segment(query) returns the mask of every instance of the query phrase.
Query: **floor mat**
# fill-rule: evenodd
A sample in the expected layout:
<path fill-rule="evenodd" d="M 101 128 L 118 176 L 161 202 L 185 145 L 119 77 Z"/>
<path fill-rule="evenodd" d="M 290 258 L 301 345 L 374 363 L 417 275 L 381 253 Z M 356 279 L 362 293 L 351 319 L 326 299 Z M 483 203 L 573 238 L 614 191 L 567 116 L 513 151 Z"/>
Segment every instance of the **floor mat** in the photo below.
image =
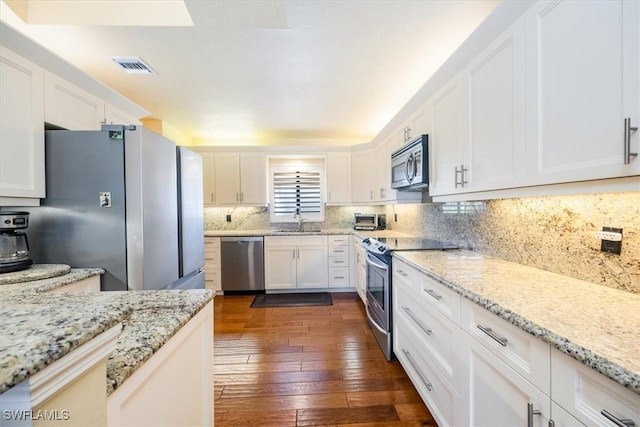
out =
<path fill-rule="evenodd" d="M 249 307 L 256 308 L 279 307 L 321 306 L 333 305 L 331 294 L 327 292 L 322 292 L 320 293 L 293 293 L 271 294 L 260 294 L 256 296 Z"/>

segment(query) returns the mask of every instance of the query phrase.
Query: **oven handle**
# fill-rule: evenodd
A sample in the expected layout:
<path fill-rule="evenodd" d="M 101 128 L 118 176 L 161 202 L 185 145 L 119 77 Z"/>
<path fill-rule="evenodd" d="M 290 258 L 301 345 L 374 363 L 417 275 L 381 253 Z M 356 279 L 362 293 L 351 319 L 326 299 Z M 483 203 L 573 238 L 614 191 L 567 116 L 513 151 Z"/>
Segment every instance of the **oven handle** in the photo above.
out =
<path fill-rule="evenodd" d="M 377 263 L 374 258 L 374 257 L 367 253 L 366 261 L 369 265 L 370 264 L 375 267 L 385 271 L 388 271 L 388 266 L 384 264 Z"/>
<path fill-rule="evenodd" d="M 385 330 L 380 326 L 377 323 L 372 317 L 370 314 L 369 309 L 369 305 L 367 304 L 365 304 L 365 309 L 367 317 L 370 321 L 371 323 L 378 331 L 386 336 L 388 334 L 386 330 Z"/>

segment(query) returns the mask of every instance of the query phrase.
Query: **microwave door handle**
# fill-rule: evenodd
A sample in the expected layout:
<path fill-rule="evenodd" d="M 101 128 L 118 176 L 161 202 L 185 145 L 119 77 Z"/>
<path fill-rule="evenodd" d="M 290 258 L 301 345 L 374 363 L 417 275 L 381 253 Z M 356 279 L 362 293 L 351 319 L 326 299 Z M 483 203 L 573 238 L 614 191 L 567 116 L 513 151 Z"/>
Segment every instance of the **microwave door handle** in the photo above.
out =
<path fill-rule="evenodd" d="M 413 181 L 415 174 L 415 163 L 413 154 L 410 154 L 405 164 L 405 174 L 408 182 L 410 183 Z M 411 168 L 411 172 L 410 174 L 410 170 Z"/>

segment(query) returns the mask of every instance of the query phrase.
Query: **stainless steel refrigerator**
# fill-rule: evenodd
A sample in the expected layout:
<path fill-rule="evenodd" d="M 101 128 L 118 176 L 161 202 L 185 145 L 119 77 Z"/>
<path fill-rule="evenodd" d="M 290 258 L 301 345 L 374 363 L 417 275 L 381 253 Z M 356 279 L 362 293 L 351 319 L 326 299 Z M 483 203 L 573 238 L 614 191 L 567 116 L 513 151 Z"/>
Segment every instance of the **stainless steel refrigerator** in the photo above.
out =
<path fill-rule="evenodd" d="M 204 288 L 204 273 L 199 270 L 204 264 L 204 243 L 202 189 L 202 160 L 200 156 L 143 127 L 106 125 L 99 131 L 47 130 L 45 141 L 46 177 L 46 196 L 39 207 L 30 209 L 30 226 L 27 232 L 30 244 L 30 254 L 35 263 L 59 263 L 79 267 L 102 267 L 107 271 L 101 278 L 101 290 Z"/>

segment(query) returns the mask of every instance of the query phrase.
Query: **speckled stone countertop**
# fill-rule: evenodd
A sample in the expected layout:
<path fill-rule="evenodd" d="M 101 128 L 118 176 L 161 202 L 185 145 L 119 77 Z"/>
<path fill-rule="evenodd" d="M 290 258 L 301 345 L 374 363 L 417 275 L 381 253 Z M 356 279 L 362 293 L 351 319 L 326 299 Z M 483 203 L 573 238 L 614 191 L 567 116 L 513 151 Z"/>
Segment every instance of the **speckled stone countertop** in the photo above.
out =
<path fill-rule="evenodd" d="M 449 251 L 422 251 L 398 252 L 393 255 L 418 268 L 434 279 L 527 332 L 640 395 L 640 296 L 611 288 L 464 250 Z"/>
<path fill-rule="evenodd" d="M 282 230 L 264 229 L 262 230 L 205 230 L 205 237 L 217 237 L 240 236 L 244 237 L 249 236 L 289 236 L 312 235 L 357 235 L 363 237 L 410 237 L 409 235 L 391 230 L 378 230 L 372 231 L 348 229 L 322 229 L 319 231 L 304 231 L 300 232 L 293 230 Z"/>
<path fill-rule="evenodd" d="M 59 264 L 33 264 L 28 268 L 23 270 L 0 274 L 0 285 L 12 284 L 44 279 L 60 276 L 69 273 L 71 269 L 70 265 Z"/>
<path fill-rule="evenodd" d="M 215 292 L 208 290 L 181 290 L 108 292 L 77 294 L 49 294 L 47 291 L 74 283 L 85 278 L 105 273 L 103 269 L 71 269 L 70 273 L 53 278 L 0 286 L 0 343 L 0 393 L 9 389 L 109 328 L 121 322 L 124 326 L 114 350 L 108 358 L 106 384 L 108 395 L 129 377 L 201 309 L 213 298 Z"/>

